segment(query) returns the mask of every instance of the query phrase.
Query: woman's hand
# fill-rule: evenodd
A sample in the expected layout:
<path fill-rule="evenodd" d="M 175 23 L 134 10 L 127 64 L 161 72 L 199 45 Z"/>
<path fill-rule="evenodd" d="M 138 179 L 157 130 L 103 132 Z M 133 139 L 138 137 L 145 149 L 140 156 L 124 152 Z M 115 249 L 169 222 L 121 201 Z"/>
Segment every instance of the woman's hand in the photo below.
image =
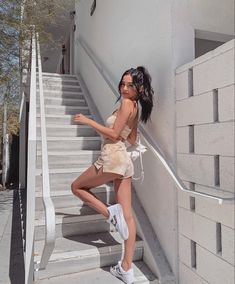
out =
<path fill-rule="evenodd" d="M 78 123 L 85 124 L 89 124 L 89 120 L 90 120 L 89 118 L 82 114 L 76 114 L 73 119 L 73 121 Z"/>

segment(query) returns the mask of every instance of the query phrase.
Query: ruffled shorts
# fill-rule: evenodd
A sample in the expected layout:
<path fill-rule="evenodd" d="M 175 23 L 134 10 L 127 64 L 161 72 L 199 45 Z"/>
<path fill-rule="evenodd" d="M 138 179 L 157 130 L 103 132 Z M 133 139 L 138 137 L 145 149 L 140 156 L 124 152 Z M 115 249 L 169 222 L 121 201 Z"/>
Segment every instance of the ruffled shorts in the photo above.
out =
<path fill-rule="evenodd" d="M 124 176 L 121 178 L 128 178 L 134 175 L 134 167 L 130 157 L 129 156 L 126 150 L 126 147 L 123 141 L 113 142 L 107 141 L 105 140 L 101 148 L 101 153 L 97 160 L 94 162 L 94 166 L 99 170 L 102 166 L 103 168 L 103 172 L 107 172 L 114 173 Z"/>

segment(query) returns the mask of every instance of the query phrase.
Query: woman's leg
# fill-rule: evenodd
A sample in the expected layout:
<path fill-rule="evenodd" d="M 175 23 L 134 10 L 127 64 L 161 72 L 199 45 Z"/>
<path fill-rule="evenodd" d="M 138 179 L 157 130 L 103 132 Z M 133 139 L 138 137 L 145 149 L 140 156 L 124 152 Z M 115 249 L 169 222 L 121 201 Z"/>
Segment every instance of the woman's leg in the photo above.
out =
<path fill-rule="evenodd" d="M 114 180 L 120 177 L 120 175 L 119 174 L 109 173 L 103 173 L 103 168 L 100 168 L 98 171 L 93 164 L 91 167 L 90 167 L 84 172 L 72 183 L 71 188 L 72 191 L 74 195 L 75 195 L 85 202 L 89 207 L 91 207 L 108 218 L 109 214 L 107 208 L 107 206 L 101 201 L 92 193 L 88 190 L 90 189 L 106 183 Z"/>
<path fill-rule="evenodd" d="M 122 261 L 122 268 L 126 271 L 130 269 L 132 263 L 135 245 L 136 233 L 136 227 L 132 212 L 131 199 L 131 178 L 126 178 L 128 179 L 116 179 L 114 182 L 114 186 L 116 199 L 117 203 L 120 203 L 122 207 L 124 216 L 129 230 L 129 235 L 128 239 L 124 242 L 125 251 L 124 252 L 124 257 Z"/>

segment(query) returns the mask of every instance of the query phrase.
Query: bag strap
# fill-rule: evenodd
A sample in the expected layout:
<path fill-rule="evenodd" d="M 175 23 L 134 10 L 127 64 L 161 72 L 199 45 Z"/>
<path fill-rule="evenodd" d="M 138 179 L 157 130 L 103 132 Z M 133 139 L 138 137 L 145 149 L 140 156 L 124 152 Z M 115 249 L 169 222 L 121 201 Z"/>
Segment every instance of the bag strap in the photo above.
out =
<path fill-rule="evenodd" d="M 132 179 L 137 180 L 141 180 L 141 184 L 143 182 L 144 178 L 144 170 L 142 157 L 142 153 L 139 149 L 139 152 L 140 156 L 139 154 L 140 159 L 141 173 L 139 177 L 132 177 Z"/>

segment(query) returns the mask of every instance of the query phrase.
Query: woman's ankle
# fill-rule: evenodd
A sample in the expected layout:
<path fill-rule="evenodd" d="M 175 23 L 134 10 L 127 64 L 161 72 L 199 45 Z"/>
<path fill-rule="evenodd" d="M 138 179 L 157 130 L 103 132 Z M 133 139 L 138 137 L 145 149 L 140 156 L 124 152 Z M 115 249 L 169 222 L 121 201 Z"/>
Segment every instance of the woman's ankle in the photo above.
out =
<path fill-rule="evenodd" d="M 121 264 L 121 266 L 124 271 L 128 271 L 131 267 L 132 266 L 132 262 L 128 262 L 124 260 L 123 260 Z"/>

